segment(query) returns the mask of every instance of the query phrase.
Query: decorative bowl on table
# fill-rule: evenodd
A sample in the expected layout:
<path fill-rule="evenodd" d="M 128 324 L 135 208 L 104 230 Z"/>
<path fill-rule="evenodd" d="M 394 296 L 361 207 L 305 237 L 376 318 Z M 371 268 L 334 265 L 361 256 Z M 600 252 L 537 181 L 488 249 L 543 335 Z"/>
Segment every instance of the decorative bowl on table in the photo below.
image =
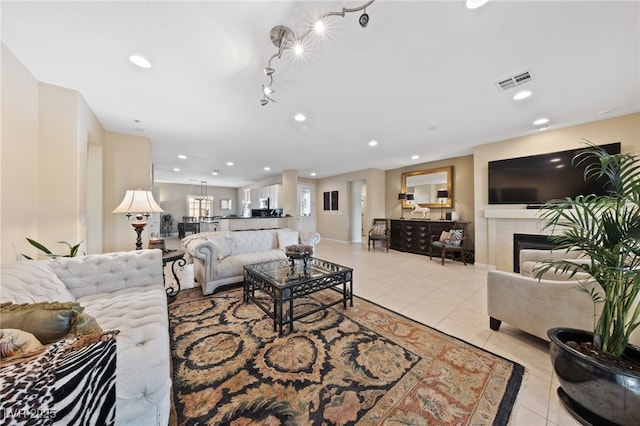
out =
<path fill-rule="evenodd" d="M 298 244 L 294 245 L 290 245 L 285 247 L 285 254 L 290 260 L 293 268 L 295 259 L 302 259 L 304 263 L 304 267 L 306 268 L 308 259 L 313 255 L 313 247 L 308 245 L 302 245 Z"/>

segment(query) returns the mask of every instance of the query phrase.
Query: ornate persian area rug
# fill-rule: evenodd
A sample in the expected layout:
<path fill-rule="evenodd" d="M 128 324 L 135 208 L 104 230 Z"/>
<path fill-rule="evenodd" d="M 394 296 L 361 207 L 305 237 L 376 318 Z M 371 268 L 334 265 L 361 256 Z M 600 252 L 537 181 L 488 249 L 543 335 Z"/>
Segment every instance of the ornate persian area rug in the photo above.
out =
<path fill-rule="evenodd" d="M 507 424 L 525 369 L 520 365 L 426 326 L 360 298 L 355 298 L 353 306 L 345 310 L 339 305 L 311 314 L 295 323 L 295 331 L 280 337 L 274 330 L 273 322 L 253 303 L 243 304 L 242 288 L 206 297 L 192 291 L 169 305 L 173 368 L 173 416 L 177 425 L 380 425 L 499 425 Z M 317 306 L 322 297 L 336 298 L 336 292 L 327 290 L 296 301 L 295 311 Z"/>

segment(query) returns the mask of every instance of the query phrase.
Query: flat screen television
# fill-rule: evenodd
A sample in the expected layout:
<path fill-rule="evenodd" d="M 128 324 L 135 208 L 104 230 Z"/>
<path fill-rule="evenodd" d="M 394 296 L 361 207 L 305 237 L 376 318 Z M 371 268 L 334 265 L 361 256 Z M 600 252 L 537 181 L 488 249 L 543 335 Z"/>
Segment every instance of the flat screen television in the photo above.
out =
<path fill-rule="evenodd" d="M 488 162 L 488 194 L 489 204 L 526 204 L 532 207 L 538 207 L 551 200 L 590 194 L 603 195 L 607 192 L 603 180 L 584 180 L 584 163 L 575 168 L 572 164 L 573 157 L 584 148 L 580 148 L 571 150 Z M 621 143 L 617 142 L 600 146 L 611 154 L 620 153 Z"/>

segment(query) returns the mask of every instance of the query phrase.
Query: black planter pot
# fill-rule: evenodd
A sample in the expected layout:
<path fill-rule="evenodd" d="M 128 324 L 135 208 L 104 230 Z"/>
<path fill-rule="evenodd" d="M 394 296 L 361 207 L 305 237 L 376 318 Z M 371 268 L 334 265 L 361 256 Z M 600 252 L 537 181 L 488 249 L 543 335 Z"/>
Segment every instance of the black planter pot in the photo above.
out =
<path fill-rule="evenodd" d="M 566 341 L 587 342 L 593 341 L 593 332 L 567 328 L 552 328 L 547 333 L 551 341 L 550 348 L 551 361 L 561 386 L 557 389 L 561 401 L 574 417 L 586 425 L 640 425 L 640 373 L 605 364 L 583 354 L 565 345 Z M 629 345 L 625 351 L 625 355 L 630 358 L 640 360 L 640 348 Z"/>

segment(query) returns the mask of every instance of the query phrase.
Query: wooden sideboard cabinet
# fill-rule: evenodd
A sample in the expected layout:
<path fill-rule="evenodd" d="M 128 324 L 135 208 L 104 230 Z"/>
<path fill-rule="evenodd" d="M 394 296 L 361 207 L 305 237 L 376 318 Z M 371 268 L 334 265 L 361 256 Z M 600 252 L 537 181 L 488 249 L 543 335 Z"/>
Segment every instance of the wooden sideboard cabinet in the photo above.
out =
<path fill-rule="evenodd" d="M 435 235 L 439 236 L 442 231 L 449 231 L 454 223 L 454 221 L 442 220 L 413 220 L 407 219 L 403 220 L 399 219 L 397 220 L 391 219 L 391 233 L 390 248 L 401 251 L 425 255 L 429 254 L 430 244 L 432 240 L 431 236 Z M 440 249 L 434 248 L 434 255 L 440 256 Z"/>

